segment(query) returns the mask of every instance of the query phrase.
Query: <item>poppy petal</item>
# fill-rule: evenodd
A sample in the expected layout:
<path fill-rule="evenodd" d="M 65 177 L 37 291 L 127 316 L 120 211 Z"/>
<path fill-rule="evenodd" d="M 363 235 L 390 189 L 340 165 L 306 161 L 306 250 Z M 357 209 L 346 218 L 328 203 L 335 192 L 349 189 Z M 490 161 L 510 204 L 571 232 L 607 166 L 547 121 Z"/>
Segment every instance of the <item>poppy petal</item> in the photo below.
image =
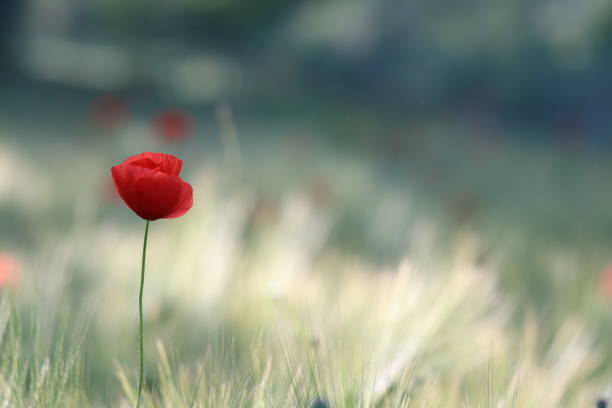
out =
<path fill-rule="evenodd" d="M 133 195 L 137 198 L 140 216 L 145 219 L 154 220 L 168 217 L 177 205 L 181 193 L 183 181 L 177 176 L 168 175 L 163 173 L 155 173 L 149 177 L 144 177 L 137 181 L 133 189 Z"/>
<path fill-rule="evenodd" d="M 111 171 L 116 190 L 119 195 L 130 209 L 140 216 L 139 211 L 139 207 L 137 197 L 134 196 L 133 191 L 133 186 L 135 185 L 136 181 L 143 177 L 148 173 L 152 173 L 152 171 L 141 167 L 125 165 L 122 164 L 117 166 L 112 167 Z"/>
<path fill-rule="evenodd" d="M 185 214 L 193 205 L 193 191 L 192 186 L 188 183 L 182 181 L 181 190 L 175 207 L 171 213 L 164 218 L 176 218 L 181 216 Z"/>
<path fill-rule="evenodd" d="M 182 168 L 183 161 L 174 156 L 162 153 L 145 152 L 128 158 L 121 165 L 132 165 L 152 169 L 157 169 L 166 174 L 178 176 Z"/>

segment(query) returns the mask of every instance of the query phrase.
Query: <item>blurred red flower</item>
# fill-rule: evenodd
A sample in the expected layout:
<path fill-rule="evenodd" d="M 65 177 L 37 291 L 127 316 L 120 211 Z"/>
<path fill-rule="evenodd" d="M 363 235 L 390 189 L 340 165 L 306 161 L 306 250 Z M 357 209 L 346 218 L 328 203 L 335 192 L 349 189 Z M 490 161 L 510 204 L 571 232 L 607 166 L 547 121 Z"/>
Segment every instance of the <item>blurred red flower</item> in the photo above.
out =
<path fill-rule="evenodd" d="M 179 176 L 183 161 L 171 155 L 160 153 L 150 153 L 146 152 L 129 158 L 119 165 L 112 167 L 111 172 L 118 193 L 129 208 L 142 218 L 151 221 L 163 218 L 176 218 L 185 214 L 192 206 L 193 202 L 191 185 L 183 181 Z"/>
<path fill-rule="evenodd" d="M 0 288 L 9 286 L 13 286 L 17 285 L 19 281 L 19 277 L 21 269 L 21 265 L 18 259 L 14 256 L 8 253 L 0 253 Z"/>
<path fill-rule="evenodd" d="M 116 96 L 110 95 L 98 97 L 93 103 L 93 121 L 100 127 L 106 129 L 115 129 L 125 122 L 128 116 L 128 112 L 127 105 L 124 100 Z"/>
<path fill-rule="evenodd" d="M 160 138 L 167 142 L 174 142 L 186 139 L 191 133 L 193 129 L 193 120 L 189 115 L 179 110 L 166 110 L 157 115 L 154 121 L 154 126 Z"/>
<path fill-rule="evenodd" d="M 612 264 L 607 264 L 602 270 L 599 277 L 599 291 L 602 296 L 608 300 L 612 300 Z"/>

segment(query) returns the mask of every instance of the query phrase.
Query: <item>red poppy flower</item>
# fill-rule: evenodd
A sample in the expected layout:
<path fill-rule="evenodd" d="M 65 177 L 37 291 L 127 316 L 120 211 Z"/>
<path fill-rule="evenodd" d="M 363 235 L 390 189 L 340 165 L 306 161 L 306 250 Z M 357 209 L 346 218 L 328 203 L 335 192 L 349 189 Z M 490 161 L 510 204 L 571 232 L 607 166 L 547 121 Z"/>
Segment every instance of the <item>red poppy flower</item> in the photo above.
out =
<path fill-rule="evenodd" d="M 599 289 L 600 293 L 604 298 L 608 300 L 612 300 L 612 264 L 609 264 L 604 267 L 600 273 L 599 280 Z"/>
<path fill-rule="evenodd" d="M 93 104 L 93 119 L 98 126 L 105 129 L 114 129 L 124 123 L 128 116 L 126 103 L 118 97 L 110 95 L 103 96 L 96 99 Z"/>
<path fill-rule="evenodd" d="M 169 110 L 159 113 L 155 119 L 154 125 L 160 138 L 168 142 L 174 142 L 182 140 L 189 136 L 193 128 L 193 123 L 191 117 L 179 110 Z"/>
<path fill-rule="evenodd" d="M 129 158 L 119 165 L 112 167 L 111 172 L 118 193 L 130 209 L 142 218 L 151 221 L 163 218 L 176 218 L 185 214 L 192 206 L 193 202 L 191 185 L 183 181 L 179 176 L 182 166 L 182 160 L 167 154 L 146 152 Z"/>
<path fill-rule="evenodd" d="M 20 274 L 21 266 L 19 260 L 14 256 L 8 253 L 0 253 L 0 288 L 10 286 L 17 286 L 20 279 Z"/>

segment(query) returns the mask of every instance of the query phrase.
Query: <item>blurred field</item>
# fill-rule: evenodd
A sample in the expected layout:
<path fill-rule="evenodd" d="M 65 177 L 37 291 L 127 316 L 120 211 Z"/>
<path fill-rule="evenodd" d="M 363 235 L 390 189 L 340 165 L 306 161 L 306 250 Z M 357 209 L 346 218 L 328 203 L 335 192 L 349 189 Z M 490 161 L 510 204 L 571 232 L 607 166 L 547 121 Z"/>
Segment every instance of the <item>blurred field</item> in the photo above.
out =
<path fill-rule="evenodd" d="M 265 141 L 255 146 L 241 145 L 239 135 L 257 131 L 247 125 L 239 131 L 226 106 L 223 114 L 185 141 L 168 145 L 158 139 L 146 116 L 133 117 L 113 131 L 98 129 L 86 119 L 77 139 L 68 137 L 49 144 L 21 138 L 17 129 L 2 141 L 0 179 L 2 250 L 18 262 L 13 279 L 3 284 L 0 394 L 6 406 L 129 406 L 135 397 L 137 354 L 137 295 L 139 256 L 144 225 L 114 196 L 108 168 L 136 151 L 169 151 L 185 160 L 184 178 L 195 186 L 195 206 L 186 217 L 152 223 L 145 294 L 148 407 L 252 407 L 588 406 L 605 393 L 612 367 L 606 341 L 610 332 L 609 238 L 605 230 L 612 218 L 612 205 L 606 182 L 611 166 L 594 152 L 569 156 L 562 151 L 526 149 L 510 141 L 491 145 L 476 139 L 454 143 L 436 136 L 437 127 L 422 128 L 418 157 L 410 157 L 416 147 L 372 154 L 342 151 L 312 139 L 308 144 L 291 137 Z"/>
<path fill-rule="evenodd" d="M 151 223 L 145 288 L 146 406 L 206 408 L 608 407 L 612 396 L 612 318 L 612 206 L 609 95 L 612 82 L 612 5 L 602 0 L 471 1 L 331 0 L 133 0 L 2 0 L 0 8 L 0 408 L 134 407 L 138 371 L 138 283 L 144 222 L 127 209 L 114 192 L 109 169 L 131 155 L 146 151 L 173 153 L 184 160 L 183 178 L 194 186 L 195 206 L 185 217 Z"/>

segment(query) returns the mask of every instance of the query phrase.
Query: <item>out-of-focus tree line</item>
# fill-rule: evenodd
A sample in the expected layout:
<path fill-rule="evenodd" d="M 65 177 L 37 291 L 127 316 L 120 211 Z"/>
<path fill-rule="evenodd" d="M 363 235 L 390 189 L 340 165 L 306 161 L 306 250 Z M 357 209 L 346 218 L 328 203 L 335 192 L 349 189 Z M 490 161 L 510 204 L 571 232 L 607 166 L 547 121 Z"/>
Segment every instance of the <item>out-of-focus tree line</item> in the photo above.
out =
<path fill-rule="evenodd" d="M 411 0 L 137 0 L 133 1 L 113 0 L 2 0 L 0 7 L 3 60 L 13 62 L 19 72 L 30 40 L 42 36 L 60 37 L 85 44 L 106 44 L 126 48 L 128 57 L 141 60 L 148 51 L 150 67 L 151 55 L 163 61 L 166 56 L 189 50 L 221 58 L 222 65 L 191 64 L 181 71 L 207 81 L 207 76 L 198 72 L 213 73 L 211 81 L 218 80 L 235 93 L 239 82 L 240 96 L 276 101 L 295 100 L 310 101 L 314 104 L 344 103 L 372 107 L 392 112 L 424 114 L 449 111 L 486 118 L 507 125 L 519 123 L 558 127 L 562 138 L 582 137 L 603 138 L 612 127 L 608 101 L 612 85 L 612 3 L 605 0 L 514 0 Z M 205 95 L 223 98 L 225 89 L 221 89 Z"/>

